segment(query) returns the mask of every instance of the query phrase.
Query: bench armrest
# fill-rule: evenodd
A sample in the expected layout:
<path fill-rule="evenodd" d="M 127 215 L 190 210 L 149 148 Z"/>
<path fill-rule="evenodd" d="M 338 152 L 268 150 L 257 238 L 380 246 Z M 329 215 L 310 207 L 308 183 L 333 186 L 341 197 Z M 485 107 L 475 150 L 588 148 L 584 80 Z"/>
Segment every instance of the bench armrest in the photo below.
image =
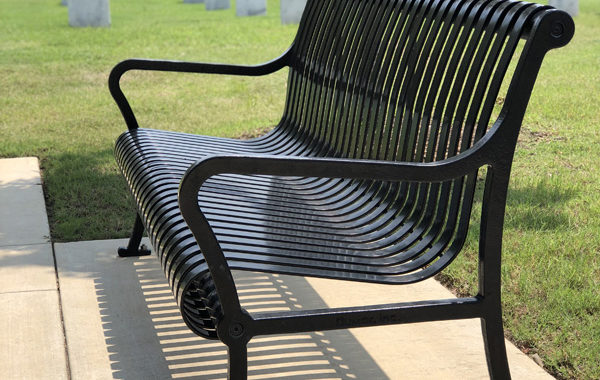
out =
<path fill-rule="evenodd" d="M 213 155 L 205 158 L 192 165 L 183 177 L 180 188 L 180 198 L 183 192 L 187 193 L 187 181 L 193 181 L 197 186 L 194 191 L 198 191 L 203 182 L 210 177 L 220 174 L 264 175 L 307 177 L 361 179 L 368 180 L 423 182 L 441 182 L 457 178 L 472 173 L 480 167 L 489 163 L 481 155 L 457 156 L 441 161 L 425 163 L 378 161 L 374 160 L 357 160 L 337 158 L 321 158 L 290 156 L 258 155 Z"/>
<path fill-rule="evenodd" d="M 288 65 L 291 46 L 286 52 L 279 57 L 275 59 L 259 65 L 237 65 L 210 63 L 192 62 L 165 60 L 137 59 L 127 59 L 117 64 L 110 73 L 108 83 L 110 92 L 121 112 L 129 129 L 134 129 L 138 128 L 138 124 L 130 105 L 120 86 L 120 80 L 123 74 L 128 71 L 135 70 L 196 73 L 234 75 L 241 76 L 261 76 L 275 72 Z"/>
<path fill-rule="evenodd" d="M 487 157 L 486 151 L 481 144 L 475 144 L 472 148 L 456 156 L 442 161 L 427 163 L 393 162 L 369 160 L 356 160 L 336 158 L 323 158 L 263 155 L 219 155 L 209 156 L 197 162 L 190 167 L 182 178 L 178 194 L 180 211 L 193 234 L 205 258 L 220 297 L 225 314 L 233 312 L 239 307 L 239 301 L 236 295 L 235 285 L 226 259 L 213 231 L 198 204 L 198 192 L 205 181 L 215 175 L 229 173 L 233 174 L 339 178 L 365 179 L 391 181 L 440 182 L 457 178 L 472 173 L 485 164 L 495 165 Z"/>

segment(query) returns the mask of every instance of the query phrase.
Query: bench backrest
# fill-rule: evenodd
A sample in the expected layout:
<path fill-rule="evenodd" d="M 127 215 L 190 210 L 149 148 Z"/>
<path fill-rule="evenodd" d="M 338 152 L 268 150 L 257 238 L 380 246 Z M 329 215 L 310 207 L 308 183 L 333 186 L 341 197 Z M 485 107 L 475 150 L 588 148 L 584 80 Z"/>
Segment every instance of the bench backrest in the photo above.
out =
<path fill-rule="evenodd" d="M 419 162 L 429 162 L 447 159 L 467 150 L 484 137 L 491 127 L 490 120 L 495 112 L 504 129 L 510 129 L 495 157 L 510 166 L 520 126 L 542 58 L 546 51 L 566 43 L 558 30 L 556 41 L 548 41 L 550 33 L 532 45 L 533 31 L 550 8 L 542 5 L 506 0 L 308 0 L 291 52 L 287 99 L 283 117 L 276 131 L 301 142 L 281 152 L 291 154 Z M 398 282 L 413 282 L 429 277 L 447 265 L 460 250 L 465 240 L 473 201 L 477 173 L 440 184 L 414 184 L 367 183 L 374 198 L 378 198 L 409 223 L 420 237 L 406 259 L 416 260 Z M 517 62 L 505 99 L 498 96 L 511 62 Z M 426 230 L 437 231 L 435 235 L 422 234 Z"/>
<path fill-rule="evenodd" d="M 526 35 L 535 13 L 545 8 L 538 5 L 508 1 L 432 0 L 309 0 L 293 47 L 287 103 L 283 123 L 318 144 L 310 154 L 391 160 L 427 162 L 452 156 L 467 149 L 483 136 L 487 129 L 503 78 L 520 38 Z"/>

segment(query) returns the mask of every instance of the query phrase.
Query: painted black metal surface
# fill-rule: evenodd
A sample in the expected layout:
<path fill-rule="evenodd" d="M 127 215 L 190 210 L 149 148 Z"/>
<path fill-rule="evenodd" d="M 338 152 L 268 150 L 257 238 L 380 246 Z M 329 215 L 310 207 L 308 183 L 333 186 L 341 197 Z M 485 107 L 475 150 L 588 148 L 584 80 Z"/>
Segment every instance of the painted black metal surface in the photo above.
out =
<path fill-rule="evenodd" d="M 567 44 L 575 30 L 570 16 L 545 6 L 506 0 L 352 0 L 309 0 L 292 47 L 276 60 L 257 66 L 236 66 L 166 61 L 126 60 L 115 67 L 109 80 L 110 89 L 130 129 L 117 139 L 116 156 L 137 203 L 140 216 L 179 303 L 185 322 L 200 336 L 220 339 L 230 347 L 230 378 L 246 377 L 246 343 L 255 335 L 461 318 L 481 318 L 490 374 L 494 378 L 510 378 L 504 345 L 500 298 L 501 237 L 510 169 L 519 129 L 542 59 L 548 50 Z M 139 128 L 132 110 L 120 88 L 119 79 L 127 70 L 152 70 L 257 76 L 267 74 L 289 66 L 287 100 L 281 121 L 268 135 L 248 141 L 201 136 Z M 249 316 L 240 306 L 230 269 L 238 269 L 391 284 L 406 284 L 429 278 L 445 268 L 460 252 L 468 230 L 478 169 L 487 167 L 480 231 L 479 293 L 473 298 Z M 518 59 L 499 117 L 491 120 L 497 97 L 512 58 Z M 137 223 L 127 253 L 135 254 L 141 232 Z"/>

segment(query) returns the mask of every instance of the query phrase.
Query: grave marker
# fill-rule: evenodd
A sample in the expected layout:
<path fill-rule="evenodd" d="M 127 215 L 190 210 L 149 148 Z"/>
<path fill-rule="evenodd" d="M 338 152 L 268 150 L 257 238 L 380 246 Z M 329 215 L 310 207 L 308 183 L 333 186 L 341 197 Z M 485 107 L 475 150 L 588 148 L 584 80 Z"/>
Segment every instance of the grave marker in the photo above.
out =
<path fill-rule="evenodd" d="M 205 4 L 206 10 L 212 10 L 229 9 L 230 7 L 230 1 L 228 0 L 205 0 Z"/>
<path fill-rule="evenodd" d="M 69 25 L 73 27 L 109 27 L 111 23 L 110 15 L 109 0 L 68 0 L 68 13 Z"/>
<path fill-rule="evenodd" d="M 306 4 L 306 0 L 280 0 L 280 13 L 281 23 L 284 24 L 299 23 L 305 6 Z"/>
<path fill-rule="evenodd" d="M 574 17 L 578 15 L 579 11 L 579 9 L 578 0 L 549 0 L 548 5 L 552 6 L 558 9 L 562 10 L 566 12 L 571 16 Z"/>
<path fill-rule="evenodd" d="M 266 15 L 266 0 L 236 0 L 236 15 L 240 17 L 262 15 Z"/>

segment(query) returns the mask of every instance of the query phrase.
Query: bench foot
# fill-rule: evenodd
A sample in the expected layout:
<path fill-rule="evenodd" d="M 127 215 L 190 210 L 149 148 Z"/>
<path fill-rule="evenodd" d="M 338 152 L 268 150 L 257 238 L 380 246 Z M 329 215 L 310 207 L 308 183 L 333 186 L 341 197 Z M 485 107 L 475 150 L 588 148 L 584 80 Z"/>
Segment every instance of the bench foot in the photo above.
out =
<path fill-rule="evenodd" d="M 146 247 L 147 246 L 143 244 L 138 248 L 131 249 L 128 247 L 119 247 L 117 251 L 120 258 L 121 257 L 127 257 L 146 256 L 151 254 L 151 250 Z"/>
<path fill-rule="evenodd" d="M 151 252 L 143 243 L 140 247 L 140 244 L 144 230 L 141 218 L 140 218 L 139 213 L 136 218 L 133 230 L 129 241 L 127 247 L 119 247 L 117 252 L 120 257 L 128 257 L 143 256 L 150 255 Z"/>

